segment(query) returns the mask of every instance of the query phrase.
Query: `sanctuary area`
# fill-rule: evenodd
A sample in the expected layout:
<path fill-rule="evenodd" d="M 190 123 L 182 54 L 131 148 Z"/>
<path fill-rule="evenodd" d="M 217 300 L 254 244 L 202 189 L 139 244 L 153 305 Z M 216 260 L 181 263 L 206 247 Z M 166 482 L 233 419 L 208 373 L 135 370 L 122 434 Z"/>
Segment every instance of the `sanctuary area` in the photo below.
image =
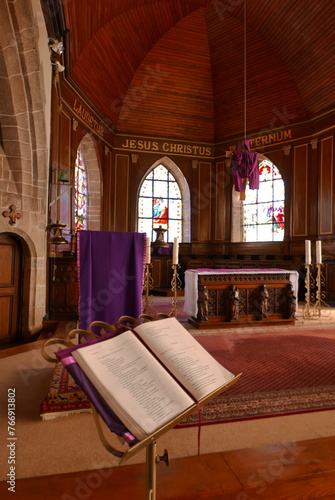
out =
<path fill-rule="evenodd" d="M 0 29 L 0 355 L 5 373 L 1 398 L 17 386 L 17 421 L 24 443 L 19 446 L 24 459 L 14 472 L 20 478 L 74 471 L 110 466 L 110 457 L 95 461 L 93 436 L 75 466 L 58 454 L 41 461 L 43 443 L 55 438 L 52 425 L 62 434 L 60 413 L 79 420 L 78 427 L 65 418 L 73 439 L 77 432 L 92 417 L 88 394 L 79 390 L 64 367 L 33 356 L 42 341 L 60 336 L 64 340 L 74 328 L 98 336 L 127 318 L 142 323 L 150 317 L 178 320 L 192 337 L 235 377 L 242 373 L 235 385 L 204 406 L 202 432 L 210 433 L 208 453 L 279 444 L 313 438 L 330 439 L 335 432 L 329 426 L 334 406 L 334 374 L 329 355 L 334 352 L 332 327 L 335 299 L 335 203 L 334 146 L 335 124 L 335 3 L 329 0 L 1 0 Z M 229 456 L 224 470 L 236 470 L 230 497 L 253 498 L 258 487 L 249 483 L 254 471 L 247 468 L 243 479 Z M 189 415 L 166 435 L 189 435 L 197 425 Z M 197 453 L 186 437 L 178 442 L 179 458 Z M 285 491 L 277 497 L 268 480 L 265 498 L 289 498 Z M 39 452 L 30 460 L 31 436 Z M 92 322 L 104 324 L 101 331 L 90 332 Z M 295 463 L 311 463 L 303 452 Z M 299 479 L 316 468 L 311 467 L 297 474 Z M 322 474 L 331 478 L 328 460 Z M 284 471 L 277 482 L 285 483 Z"/>

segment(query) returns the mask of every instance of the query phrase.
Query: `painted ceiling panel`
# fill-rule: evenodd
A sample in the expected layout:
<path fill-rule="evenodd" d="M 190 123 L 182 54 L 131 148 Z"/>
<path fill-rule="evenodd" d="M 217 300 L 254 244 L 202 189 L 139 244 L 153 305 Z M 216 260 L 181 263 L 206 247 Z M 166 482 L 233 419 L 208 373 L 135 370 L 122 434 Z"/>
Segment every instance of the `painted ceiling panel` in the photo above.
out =
<path fill-rule="evenodd" d="M 278 126 L 291 124 L 317 116 L 332 109 L 335 101 L 335 2 L 331 0 L 192 0 L 185 1 L 139 0 L 63 0 L 64 17 L 69 33 L 69 46 L 65 47 L 69 62 L 68 75 L 119 132 L 206 141 L 218 141 L 247 133 L 254 133 L 274 123 Z"/>

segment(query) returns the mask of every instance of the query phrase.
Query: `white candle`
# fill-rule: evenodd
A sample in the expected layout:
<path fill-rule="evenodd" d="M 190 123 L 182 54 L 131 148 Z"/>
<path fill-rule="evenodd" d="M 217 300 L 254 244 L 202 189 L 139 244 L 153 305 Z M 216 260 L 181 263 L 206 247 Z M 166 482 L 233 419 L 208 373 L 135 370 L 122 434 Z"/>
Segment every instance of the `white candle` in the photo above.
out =
<path fill-rule="evenodd" d="M 173 255 L 172 264 L 178 264 L 178 250 L 179 241 L 178 237 L 176 237 L 174 238 L 173 251 Z"/>
<path fill-rule="evenodd" d="M 322 264 L 322 258 L 321 241 L 319 240 L 317 241 L 316 242 L 316 263 L 318 264 Z"/>
<path fill-rule="evenodd" d="M 146 240 L 146 264 L 150 264 L 151 260 L 151 242 L 149 237 L 147 237 Z"/>
<path fill-rule="evenodd" d="M 311 264 L 311 241 L 309 240 L 305 240 L 305 263 L 309 265 Z"/>

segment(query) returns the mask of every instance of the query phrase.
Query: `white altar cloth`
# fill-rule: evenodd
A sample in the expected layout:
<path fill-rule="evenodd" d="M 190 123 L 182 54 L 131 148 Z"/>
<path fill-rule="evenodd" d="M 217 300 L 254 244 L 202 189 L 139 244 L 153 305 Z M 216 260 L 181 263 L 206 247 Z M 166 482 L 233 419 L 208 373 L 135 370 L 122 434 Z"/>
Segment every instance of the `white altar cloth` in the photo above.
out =
<path fill-rule="evenodd" d="M 298 287 L 299 275 L 297 271 L 292 270 L 274 269 L 275 268 L 267 269 L 195 269 L 185 271 L 185 288 L 184 292 L 185 298 L 184 307 L 184 311 L 190 316 L 196 317 L 198 310 L 197 302 L 198 298 L 198 275 L 206 275 L 213 274 L 215 275 L 224 274 L 289 274 L 289 279 L 292 284 L 296 301 L 298 298 Z"/>

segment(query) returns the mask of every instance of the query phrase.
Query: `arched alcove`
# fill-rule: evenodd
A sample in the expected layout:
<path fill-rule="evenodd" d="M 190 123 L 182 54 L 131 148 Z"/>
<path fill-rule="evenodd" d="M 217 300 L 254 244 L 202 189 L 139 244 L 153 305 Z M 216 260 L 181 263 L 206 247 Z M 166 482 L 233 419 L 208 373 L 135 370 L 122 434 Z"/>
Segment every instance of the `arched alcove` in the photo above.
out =
<path fill-rule="evenodd" d="M 248 242 L 283 241 L 284 237 L 285 215 L 285 185 L 279 169 L 271 160 L 262 154 L 259 154 L 259 189 L 251 190 L 247 181 L 244 192 L 237 192 L 233 187 L 232 196 L 232 232 L 231 236 L 232 242 Z"/>
<path fill-rule="evenodd" d="M 183 174 L 177 164 L 167 156 L 164 156 L 152 164 L 143 177 L 140 184 L 139 189 L 145 179 L 157 166 L 162 165 L 170 172 L 178 184 L 181 192 L 183 210 L 182 208 L 182 242 L 190 242 L 191 238 L 191 217 L 190 196 L 190 192 L 188 184 Z M 139 190 L 138 195 L 139 197 Z"/>
<path fill-rule="evenodd" d="M 101 194 L 102 190 L 101 181 L 101 175 L 96 147 L 94 139 L 90 133 L 87 133 L 80 142 L 78 148 L 81 152 L 85 167 L 87 179 L 87 228 L 91 230 L 100 230 L 101 212 Z"/>

